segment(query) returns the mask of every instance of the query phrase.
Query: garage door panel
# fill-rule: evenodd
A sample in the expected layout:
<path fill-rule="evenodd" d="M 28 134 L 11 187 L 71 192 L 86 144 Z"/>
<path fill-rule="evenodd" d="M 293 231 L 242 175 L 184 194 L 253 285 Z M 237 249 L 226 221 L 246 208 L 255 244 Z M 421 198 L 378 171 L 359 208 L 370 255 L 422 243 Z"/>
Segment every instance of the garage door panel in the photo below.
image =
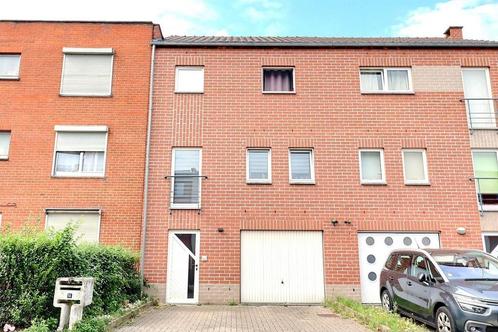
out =
<path fill-rule="evenodd" d="M 322 302 L 324 297 L 322 232 L 294 231 L 242 231 L 241 236 L 241 292 L 242 302 L 253 303 L 317 303 Z"/>
<path fill-rule="evenodd" d="M 379 280 L 381 271 L 389 254 L 394 250 L 398 249 L 431 248 L 439 248 L 439 234 L 435 233 L 358 233 L 358 239 L 361 289 L 362 303 L 380 303 L 380 294 Z"/>

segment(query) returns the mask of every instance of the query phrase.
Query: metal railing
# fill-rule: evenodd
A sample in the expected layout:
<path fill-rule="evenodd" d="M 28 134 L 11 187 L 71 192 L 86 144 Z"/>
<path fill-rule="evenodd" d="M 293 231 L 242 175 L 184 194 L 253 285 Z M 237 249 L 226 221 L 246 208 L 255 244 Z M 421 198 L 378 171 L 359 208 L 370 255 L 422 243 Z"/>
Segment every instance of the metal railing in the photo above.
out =
<path fill-rule="evenodd" d="M 484 187 L 489 186 L 498 188 L 498 177 L 473 177 L 469 179 L 475 182 L 477 198 L 481 215 L 486 211 L 498 211 L 498 189 L 494 190 L 484 189 L 487 192 L 483 192 L 483 186 Z M 497 191 L 495 192 L 488 192 L 490 191 Z"/>
<path fill-rule="evenodd" d="M 207 176 L 200 175 L 194 174 L 179 174 L 177 175 L 165 176 L 165 179 L 169 179 L 173 182 L 171 183 L 170 204 L 170 208 L 180 208 L 184 207 L 189 208 L 200 208 L 201 196 L 201 183 L 203 179 L 207 179 Z"/>
<path fill-rule="evenodd" d="M 472 130 L 498 130 L 498 125 L 497 127 L 498 119 L 497 113 L 498 105 L 498 98 L 466 98 L 459 100 L 465 103 L 466 108 L 467 112 L 469 129 L 470 129 L 472 134 Z"/>

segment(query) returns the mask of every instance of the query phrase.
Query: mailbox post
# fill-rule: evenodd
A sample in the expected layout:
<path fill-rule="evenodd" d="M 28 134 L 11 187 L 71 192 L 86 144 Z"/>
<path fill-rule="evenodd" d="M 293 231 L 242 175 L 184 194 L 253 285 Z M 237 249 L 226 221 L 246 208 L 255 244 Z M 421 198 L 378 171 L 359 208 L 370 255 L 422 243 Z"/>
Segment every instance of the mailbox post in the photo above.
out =
<path fill-rule="evenodd" d="M 69 329 L 73 328 L 76 322 L 78 322 L 82 317 L 84 307 L 90 305 L 92 302 L 93 296 L 94 278 L 58 278 L 56 282 L 53 306 L 61 308 L 61 312 L 59 324 L 57 331 L 62 331 L 69 323 Z"/>

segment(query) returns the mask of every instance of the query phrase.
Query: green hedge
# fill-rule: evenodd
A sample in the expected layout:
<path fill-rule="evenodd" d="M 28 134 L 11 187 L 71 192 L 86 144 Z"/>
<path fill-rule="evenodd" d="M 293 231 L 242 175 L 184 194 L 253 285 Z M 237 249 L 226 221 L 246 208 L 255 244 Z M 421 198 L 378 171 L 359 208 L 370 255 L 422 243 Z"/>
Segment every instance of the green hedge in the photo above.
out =
<path fill-rule="evenodd" d="M 122 248 L 110 247 L 95 245 L 77 246 L 73 238 L 74 229 L 68 228 L 55 234 L 35 233 L 9 234 L 0 236 L 0 328 L 9 323 L 21 327 L 29 326 L 32 321 L 40 321 L 58 319 L 61 310 L 53 307 L 53 298 L 55 282 L 58 277 L 95 277 L 95 282 L 93 300 L 93 304 L 85 309 L 85 316 L 94 316 L 111 313 L 121 308 L 125 303 L 137 301 L 141 297 L 140 277 L 136 269 L 138 260 L 136 255 Z"/>

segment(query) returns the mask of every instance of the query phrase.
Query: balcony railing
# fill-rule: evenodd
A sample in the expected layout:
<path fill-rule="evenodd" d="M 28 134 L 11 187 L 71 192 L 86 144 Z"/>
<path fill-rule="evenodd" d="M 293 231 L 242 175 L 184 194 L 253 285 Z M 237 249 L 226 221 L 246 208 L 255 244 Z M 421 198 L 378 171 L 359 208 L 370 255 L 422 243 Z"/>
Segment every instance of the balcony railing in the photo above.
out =
<path fill-rule="evenodd" d="M 200 209 L 201 199 L 201 183 L 203 179 L 207 179 L 207 176 L 195 174 L 176 174 L 178 175 L 166 176 L 165 179 L 171 179 L 172 183 L 170 197 L 170 209 Z"/>
<path fill-rule="evenodd" d="M 498 177 L 474 177 L 470 179 L 475 181 L 477 198 L 481 215 L 486 211 L 498 211 Z"/>
<path fill-rule="evenodd" d="M 464 102 L 466 107 L 468 120 L 468 124 L 471 134 L 473 130 L 498 130 L 497 124 L 498 122 L 497 112 L 498 106 L 498 98 L 465 98 L 460 101 Z"/>

